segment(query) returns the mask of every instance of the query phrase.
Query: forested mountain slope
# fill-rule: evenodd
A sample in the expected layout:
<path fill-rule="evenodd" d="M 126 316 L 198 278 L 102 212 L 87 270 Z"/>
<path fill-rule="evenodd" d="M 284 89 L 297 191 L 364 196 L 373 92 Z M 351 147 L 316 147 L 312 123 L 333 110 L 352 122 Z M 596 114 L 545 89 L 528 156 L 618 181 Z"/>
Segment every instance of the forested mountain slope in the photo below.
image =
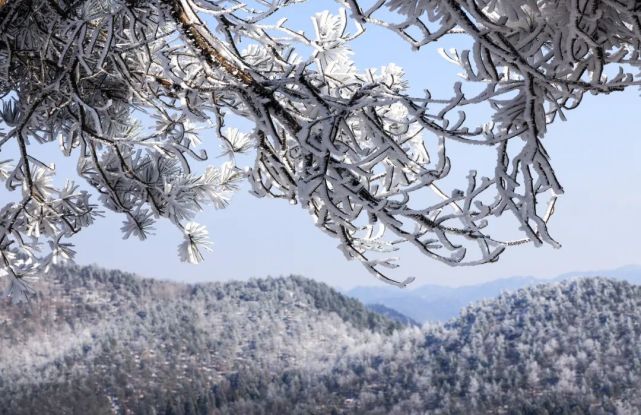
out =
<path fill-rule="evenodd" d="M 366 304 L 367 309 L 395 321 L 407 326 L 420 326 L 422 325 L 404 314 L 401 313 L 394 309 L 385 306 L 381 304 Z"/>
<path fill-rule="evenodd" d="M 333 375 L 340 379 L 354 374 L 352 388 L 357 392 L 376 382 L 383 386 L 388 404 L 380 413 L 450 413 L 577 414 L 637 414 L 641 412 L 641 287 L 622 282 L 598 278 L 591 278 L 528 288 L 468 307 L 461 313 L 460 317 L 445 325 L 424 326 L 420 332 L 405 331 L 371 354 L 363 354 L 343 360 Z M 377 395 L 360 395 L 359 402 L 371 401 L 367 408 L 381 407 L 383 400 Z"/>
<path fill-rule="evenodd" d="M 407 328 L 376 314 L 326 286 L 298 277 L 193 286 L 139 279 L 123 273 L 89 268 L 58 269 L 40 286 L 41 298 L 30 307 L 0 304 L 0 414 L 100 414 L 115 413 L 160 414 L 388 413 L 395 414 L 429 413 L 634 414 L 641 408 L 641 287 L 597 278 L 529 288 L 469 307 L 448 324 Z"/>
<path fill-rule="evenodd" d="M 369 311 L 357 301 L 343 296 L 325 285 L 297 277 L 190 286 L 181 284 L 142 279 L 121 272 L 86 268 L 55 269 L 37 288 L 42 293 L 32 306 L 0 304 L 0 414 L 75 413 L 94 414 L 132 411 L 136 413 L 187 413 L 225 405 L 225 400 L 255 399 L 263 386 L 276 381 L 280 389 L 290 387 L 297 393 L 298 377 L 308 373 L 318 374 L 331 368 L 338 357 L 357 346 L 375 341 L 381 334 L 388 334 L 401 325 Z M 259 382 L 245 387 L 244 382 Z"/>

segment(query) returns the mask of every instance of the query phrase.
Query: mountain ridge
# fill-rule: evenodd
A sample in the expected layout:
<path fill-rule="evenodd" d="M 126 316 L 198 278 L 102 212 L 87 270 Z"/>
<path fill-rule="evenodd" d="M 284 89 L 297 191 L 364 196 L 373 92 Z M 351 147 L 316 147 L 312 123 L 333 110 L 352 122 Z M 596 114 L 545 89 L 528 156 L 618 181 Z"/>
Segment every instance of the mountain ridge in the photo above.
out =
<path fill-rule="evenodd" d="M 406 327 L 367 310 L 362 304 L 324 285 L 299 277 L 191 285 L 142 279 L 123 272 L 84 268 L 59 269 L 48 281 L 43 281 L 38 301 L 29 306 L 0 303 L 0 415 L 43 414 L 131 414 L 184 415 L 289 413 L 294 414 L 469 414 L 517 413 L 628 414 L 641 406 L 641 348 L 641 286 L 595 277 L 525 288 L 467 306 L 459 317 L 442 324 Z"/>
<path fill-rule="evenodd" d="M 522 276 L 508 277 L 482 283 L 453 287 L 434 284 L 426 284 L 414 288 L 398 289 L 394 287 L 385 287 L 373 286 L 357 287 L 343 292 L 349 296 L 355 298 L 366 304 L 381 304 L 402 314 L 420 323 L 430 322 L 444 322 L 457 316 L 464 307 L 477 301 L 496 297 L 505 291 L 513 292 L 519 289 L 540 284 L 553 283 L 578 278 L 602 276 L 625 281 L 635 284 L 641 284 L 641 266 L 629 265 L 613 269 L 601 271 L 569 272 L 550 278 L 538 278 L 531 276 Z"/>

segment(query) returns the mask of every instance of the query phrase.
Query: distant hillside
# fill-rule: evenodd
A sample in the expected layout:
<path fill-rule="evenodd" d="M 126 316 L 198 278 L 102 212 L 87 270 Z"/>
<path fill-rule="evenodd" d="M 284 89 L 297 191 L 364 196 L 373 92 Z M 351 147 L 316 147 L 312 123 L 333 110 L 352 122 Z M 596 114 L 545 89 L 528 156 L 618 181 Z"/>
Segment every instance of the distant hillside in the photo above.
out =
<path fill-rule="evenodd" d="M 458 318 L 445 325 L 425 326 L 420 333 L 408 331 L 384 346 L 386 351 L 376 351 L 354 357 L 335 372 L 335 376 L 344 377 L 361 367 L 351 386 L 354 390 L 362 390 L 373 384 L 381 385 L 394 404 L 384 410 L 397 414 L 422 412 L 449 414 L 638 414 L 641 410 L 641 326 L 641 287 L 624 282 L 595 278 L 589 278 L 528 288 L 468 307 Z M 367 396 L 375 402 L 369 408 L 383 405 L 382 400 Z"/>
<path fill-rule="evenodd" d="M 224 408 L 227 400 L 237 403 L 246 393 L 250 398 L 273 382 L 289 384 L 295 394 L 301 372 L 318 374 L 332 366 L 333 361 L 355 345 L 368 343 L 378 336 L 389 334 L 401 325 L 369 311 L 358 301 L 344 296 L 325 285 L 297 277 L 192 285 L 147 280 L 117 271 L 75 267 L 56 270 L 36 287 L 42 293 L 30 308 L 24 304 L 14 306 L 5 301 L 0 307 L 0 414 L 79 414 L 134 413 L 138 414 L 207 413 L 214 408 Z M 288 402 L 289 391 L 272 403 L 276 414 L 281 400 Z"/>
<path fill-rule="evenodd" d="M 358 287 L 348 291 L 347 295 L 357 299 L 366 304 L 379 304 L 399 312 L 420 323 L 429 322 L 444 322 L 459 315 L 460 311 L 465 307 L 475 302 L 486 299 L 492 299 L 505 292 L 514 292 L 519 289 L 540 284 L 568 280 L 585 277 L 605 277 L 629 282 L 635 284 L 641 284 L 641 266 L 628 266 L 610 270 L 596 271 L 574 272 L 563 274 L 551 279 L 540 279 L 532 277 L 515 277 L 500 279 L 484 283 L 458 287 L 451 287 L 429 284 L 401 290 L 395 287 Z"/>
<path fill-rule="evenodd" d="M 384 316 L 392 320 L 400 323 L 407 326 L 415 326 L 417 327 L 421 325 L 412 319 L 404 315 L 393 309 L 387 307 L 381 304 L 367 304 L 366 307 L 370 310 L 376 313 Z"/>
<path fill-rule="evenodd" d="M 610 270 L 590 271 L 578 271 L 562 274 L 553 279 L 556 281 L 564 281 L 578 278 L 593 277 L 606 277 L 612 279 L 623 281 L 626 281 L 632 284 L 641 285 L 641 266 L 633 265 L 629 265 Z"/>
<path fill-rule="evenodd" d="M 298 277 L 255 280 L 222 284 L 188 285 L 140 279 L 124 273 L 86 268 L 57 269 L 40 287 L 42 298 L 31 307 L 0 304 L 0 414 L 191 414 L 447 414 L 636 414 L 641 405 L 641 286 L 596 278 L 532 287 L 467 307 L 459 317 L 447 323 L 408 328 L 367 310 L 362 304 L 320 284 Z"/>

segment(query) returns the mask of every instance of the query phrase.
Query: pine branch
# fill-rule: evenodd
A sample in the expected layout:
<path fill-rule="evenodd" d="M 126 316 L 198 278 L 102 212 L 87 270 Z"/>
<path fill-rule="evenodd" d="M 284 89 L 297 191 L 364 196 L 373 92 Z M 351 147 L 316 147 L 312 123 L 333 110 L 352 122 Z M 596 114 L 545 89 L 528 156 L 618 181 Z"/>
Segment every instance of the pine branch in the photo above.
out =
<path fill-rule="evenodd" d="M 229 74 L 247 86 L 255 86 L 255 81 L 236 59 L 226 52 L 225 48 L 211 32 L 194 11 L 189 0 L 163 0 L 171 9 L 174 16 L 181 25 L 183 30 L 190 40 L 193 46 L 199 50 L 210 65 L 216 68 L 222 68 Z"/>

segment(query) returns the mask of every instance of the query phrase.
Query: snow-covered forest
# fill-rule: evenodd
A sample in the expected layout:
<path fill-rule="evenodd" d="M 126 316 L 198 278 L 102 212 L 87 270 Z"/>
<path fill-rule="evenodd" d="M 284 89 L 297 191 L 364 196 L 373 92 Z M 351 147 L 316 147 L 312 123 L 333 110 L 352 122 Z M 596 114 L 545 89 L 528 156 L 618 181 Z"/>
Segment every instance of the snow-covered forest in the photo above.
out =
<path fill-rule="evenodd" d="M 330 287 L 299 277 L 192 285 L 147 280 L 117 271 L 77 268 L 56 268 L 49 281 L 40 283 L 41 299 L 31 306 L 2 304 L 0 311 L 0 414 L 37 414 L 42 407 L 50 413 L 239 414 L 290 413 L 467 414 L 471 413 L 586 414 L 634 414 L 641 405 L 638 391 L 641 386 L 641 287 L 598 277 L 529 288 L 470 306 L 448 324 L 428 324 L 421 328 L 404 326 L 367 310 L 363 305 L 334 291 Z"/>

